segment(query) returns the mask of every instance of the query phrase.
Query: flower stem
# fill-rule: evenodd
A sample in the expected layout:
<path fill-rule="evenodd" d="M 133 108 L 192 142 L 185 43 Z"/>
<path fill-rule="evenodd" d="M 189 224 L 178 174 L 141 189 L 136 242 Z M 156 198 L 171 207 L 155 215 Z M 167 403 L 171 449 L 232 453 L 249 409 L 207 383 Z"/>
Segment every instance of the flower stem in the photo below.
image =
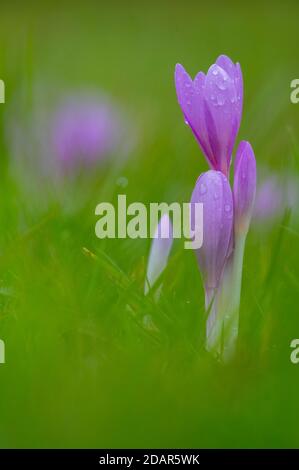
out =
<path fill-rule="evenodd" d="M 229 362 L 233 356 L 235 352 L 239 326 L 239 312 L 242 277 L 242 273 L 246 234 L 237 234 L 235 240 L 235 246 L 234 251 L 231 257 L 227 262 L 223 275 L 221 283 L 210 312 L 207 324 L 207 349 L 220 357 L 223 362 Z"/>
<path fill-rule="evenodd" d="M 223 327 L 224 331 L 224 341 L 222 355 L 224 362 L 228 362 L 233 356 L 235 352 L 239 328 L 239 314 L 241 290 L 242 280 L 243 262 L 246 238 L 246 234 L 237 234 L 235 240 L 235 246 L 232 263 L 230 289 L 224 294 L 228 297 L 231 297 L 229 304 L 229 307 L 224 317 Z"/>

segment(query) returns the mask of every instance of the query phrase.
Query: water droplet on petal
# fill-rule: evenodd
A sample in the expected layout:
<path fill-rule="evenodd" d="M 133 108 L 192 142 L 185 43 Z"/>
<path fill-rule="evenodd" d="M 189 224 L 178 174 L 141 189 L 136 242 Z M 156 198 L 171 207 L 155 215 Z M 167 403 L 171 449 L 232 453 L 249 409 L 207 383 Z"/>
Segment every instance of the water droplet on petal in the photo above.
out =
<path fill-rule="evenodd" d="M 218 70 L 219 69 L 215 68 L 212 70 L 212 74 L 216 76 L 218 75 Z"/>
<path fill-rule="evenodd" d="M 214 198 L 215 200 L 219 199 L 219 193 L 215 192 L 214 194 Z"/>
<path fill-rule="evenodd" d="M 220 106 L 224 105 L 225 101 L 225 99 L 223 95 L 219 94 L 217 97 L 217 102 L 219 106 Z"/>
<path fill-rule="evenodd" d="M 224 208 L 225 212 L 228 212 L 226 213 L 230 212 L 231 208 L 232 207 L 228 204 L 226 204 Z"/>
<path fill-rule="evenodd" d="M 218 81 L 216 84 L 219 89 L 221 90 L 225 90 L 226 88 L 226 83 L 223 81 Z"/>

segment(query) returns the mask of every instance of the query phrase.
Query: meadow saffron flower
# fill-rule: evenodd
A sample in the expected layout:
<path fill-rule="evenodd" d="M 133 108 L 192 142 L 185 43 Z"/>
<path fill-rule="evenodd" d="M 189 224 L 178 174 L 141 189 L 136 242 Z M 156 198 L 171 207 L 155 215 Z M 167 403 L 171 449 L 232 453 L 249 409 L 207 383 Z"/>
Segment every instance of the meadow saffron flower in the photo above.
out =
<path fill-rule="evenodd" d="M 209 69 L 206 76 L 200 71 L 193 81 L 181 65 L 176 65 L 175 81 L 178 100 L 187 123 L 194 134 L 212 170 L 202 174 L 197 181 L 191 199 L 191 209 L 194 202 L 203 202 L 203 245 L 196 253 L 204 284 L 206 309 L 209 314 L 207 321 L 206 336 L 206 348 L 225 361 L 230 360 L 234 355 L 238 333 L 240 294 L 241 288 L 243 259 L 246 236 L 248 231 L 254 206 L 256 186 L 256 164 L 254 154 L 250 143 L 242 140 L 237 150 L 234 168 L 233 192 L 228 180 L 234 144 L 240 126 L 243 98 L 243 83 L 241 70 L 239 64 L 234 64 L 227 56 L 221 55 Z M 191 211 L 191 228 L 193 223 Z"/>
<path fill-rule="evenodd" d="M 240 125 L 243 100 L 243 82 L 241 69 L 239 64 L 234 64 L 226 55 L 221 55 L 209 69 L 206 75 L 202 72 L 198 73 L 193 81 L 182 65 L 177 63 L 175 73 L 175 82 L 178 100 L 186 122 L 190 127 L 202 150 L 212 170 L 220 170 L 228 177 L 232 153 L 235 141 Z"/>
<path fill-rule="evenodd" d="M 199 202 L 203 204 L 203 244 L 201 248 L 196 251 L 199 267 L 202 274 L 205 291 L 205 304 L 206 310 L 209 314 L 206 327 L 206 333 L 207 339 L 206 344 L 208 350 L 217 350 L 221 327 L 221 323 L 218 318 L 217 305 L 217 294 L 222 278 L 224 267 L 231 248 L 231 244 L 233 224 L 233 198 L 231 189 L 227 178 L 219 171 L 211 170 L 201 174 L 197 181 L 192 194 L 190 207 L 191 221 L 191 230 L 196 230 L 194 217 L 192 211 L 192 205 Z"/>
<path fill-rule="evenodd" d="M 22 186 L 37 211 L 42 211 L 54 200 L 63 200 L 64 211 L 70 212 L 85 204 L 100 181 L 105 175 L 107 168 L 113 171 L 117 182 L 129 155 L 138 141 L 135 127 L 123 108 L 115 101 L 102 91 L 94 89 L 67 90 L 58 95 L 54 86 L 46 87 L 34 84 L 31 103 L 24 101 L 23 95 L 18 96 L 8 109 L 8 117 L 6 124 L 7 142 L 10 148 L 12 172 Z M 54 88 L 56 94 L 50 94 Z"/>
<path fill-rule="evenodd" d="M 256 187 L 256 163 L 254 154 L 251 146 L 249 142 L 241 141 L 237 150 L 234 166 L 234 183 L 233 187 L 234 203 L 235 219 L 234 221 L 236 234 L 247 234 L 254 206 Z"/>
<path fill-rule="evenodd" d="M 125 114 L 119 106 L 105 94 L 96 90 L 77 90 L 63 93 L 59 97 L 45 98 L 51 94 L 36 86 L 32 99 L 31 107 L 22 101 L 22 94 L 9 109 L 9 117 L 7 123 L 7 137 L 13 158 L 14 171 L 25 182 L 27 177 L 32 187 L 32 177 L 43 182 L 43 188 L 48 181 L 51 185 L 61 180 L 65 183 L 65 178 L 79 173 L 83 176 L 90 178 L 96 168 L 109 163 L 119 168 L 123 163 L 136 142 L 135 133 L 129 119 L 125 119 Z"/>
<path fill-rule="evenodd" d="M 144 291 L 146 296 L 150 290 L 154 285 L 164 270 L 167 265 L 168 259 L 172 245 L 173 241 L 173 229 L 171 221 L 167 212 L 161 218 L 155 231 L 154 237 L 151 246 L 147 269 Z"/>
<path fill-rule="evenodd" d="M 298 183 L 298 179 L 292 174 L 277 175 L 268 171 L 257 188 L 255 203 L 253 213 L 253 219 L 255 223 L 255 227 L 264 231 L 272 227 L 274 222 L 283 216 L 283 214 L 287 209 L 291 209 L 292 213 L 297 211 L 297 203 L 299 198 Z"/>
<path fill-rule="evenodd" d="M 104 100 L 96 96 L 85 95 L 87 96 L 71 96 L 66 98 L 58 107 L 53 114 L 51 128 L 51 143 L 58 166 L 67 171 L 75 168 L 90 167 L 106 159 L 112 152 L 116 150 L 120 142 L 121 132 L 121 128 L 120 119 L 115 109 Z"/>
<path fill-rule="evenodd" d="M 203 244 L 201 248 L 195 251 L 203 278 L 206 295 L 206 307 L 208 307 L 219 284 L 229 249 L 232 234 L 233 218 L 233 201 L 232 192 L 227 178 L 219 171 L 211 170 L 201 174 L 196 183 L 192 194 L 190 211 L 191 213 L 191 229 L 195 231 L 195 219 L 193 216 L 192 205 L 195 203 L 203 203 Z"/>

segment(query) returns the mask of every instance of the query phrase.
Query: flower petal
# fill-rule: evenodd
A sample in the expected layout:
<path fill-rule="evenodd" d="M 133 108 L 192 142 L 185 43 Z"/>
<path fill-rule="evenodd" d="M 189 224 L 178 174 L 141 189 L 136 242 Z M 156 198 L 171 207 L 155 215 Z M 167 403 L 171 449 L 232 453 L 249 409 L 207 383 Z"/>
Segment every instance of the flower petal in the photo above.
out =
<path fill-rule="evenodd" d="M 233 201 L 232 192 L 227 178 L 219 171 L 210 170 L 199 177 L 196 183 L 191 199 L 191 229 L 195 231 L 194 203 L 203 203 L 203 245 L 196 253 L 206 289 L 212 289 L 217 287 L 221 278 L 228 251 L 231 238 L 233 222 Z"/>
<path fill-rule="evenodd" d="M 256 187 L 256 163 L 253 150 L 249 142 L 241 141 L 237 150 L 234 168 L 234 184 L 233 189 L 235 213 L 235 229 L 236 233 L 240 232 L 247 233 L 249 226 L 254 206 Z"/>
<path fill-rule="evenodd" d="M 233 81 L 235 78 L 235 72 L 236 74 L 235 68 L 236 66 L 235 65 L 229 57 L 225 55 L 220 55 L 217 59 L 215 63 L 224 70 L 226 71 L 226 72 L 230 77 Z"/>
<path fill-rule="evenodd" d="M 198 73 L 193 83 L 191 78 L 182 65 L 177 64 L 175 70 L 175 85 L 179 104 L 183 112 L 186 124 L 189 125 L 203 152 L 209 164 L 213 166 L 214 159 L 209 143 L 209 141 L 203 117 L 203 88 L 205 79 L 205 75 L 201 72 Z"/>
<path fill-rule="evenodd" d="M 228 175 L 231 160 L 231 156 L 238 129 L 238 114 L 236 111 L 236 106 L 237 96 L 234 82 L 224 69 L 215 64 L 209 69 L 206 79 L 204 93 L 204 98 L 207 105 L 205 115 L 208 132 L 209 136 L 210 144 L 217 158 L 217 165 L 216 169 L 221 171 L 226 175 Z M 216 134 L 211 132 L 211 121 L 213 121 Z"/>
<path fill-rule="evenodd" d="M 178 100 L 185 118 L 185 122 L 189 125 L 199 144 L 209 164 L 212 169 L 221 171 L 228 177 L 234 143 L 240 126 L 243 100 L 243 83 L 241 69 L 239 63 L 235 64 L 226 55 L 221 55 L 210 68 L 206 76 L 202 72 L 198 73 L 193 81 L 181 65 L 177 63 L 175 74 L 175 81 Z"/>

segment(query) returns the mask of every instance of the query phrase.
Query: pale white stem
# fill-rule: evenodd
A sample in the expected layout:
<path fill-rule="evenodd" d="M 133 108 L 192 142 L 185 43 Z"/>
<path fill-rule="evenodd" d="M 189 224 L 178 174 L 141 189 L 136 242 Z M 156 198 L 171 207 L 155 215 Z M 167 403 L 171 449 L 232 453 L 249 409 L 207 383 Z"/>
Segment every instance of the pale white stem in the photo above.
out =
<path fill-rule="evenodd" d="M 233 254 L 228 261 L 223 274 L 222 280 L 210 311 L 207 323 L 207 335 L 206 346 L 208 351 L 212 352 L 223 360 L 223 362 L 229 362 L 233 356 L 235 352 L 238 335 L 239 325 L 239 311 L 241 290 L 243 261 L 245 245 L 246 234 L 238 234 L 235 239 L 235 246 Z"/>
<path fill-rule="evenodd" d="M 227 306 L 224 305 L 223 332 L 223 346 L 222 357 L 224 362 L 229 362 L 234 355 L 238 336 L 239 326 L 239 314 L 241 291 L 242 279 L 243 263 L 246 235 L 242 234 L 238 234 L 235 239 L 235 245 L 230 276 L 230 288 L 223 294 L 230 299 L 226 302 Z"/>
<path fill-rule="evenodd" d="M 218 339 L 220 336 L 220 330 L 219 332 L 220 323 L 218 320 L 219 311 L 218 313 L 218 297 L 216 288 L 206 289 L 205 302 L 206 312 L 208 312 L 208 316 L 206 326 L 206 349 L 210 352 L 219 357 L 221 352 L 220 345 Z"/>

